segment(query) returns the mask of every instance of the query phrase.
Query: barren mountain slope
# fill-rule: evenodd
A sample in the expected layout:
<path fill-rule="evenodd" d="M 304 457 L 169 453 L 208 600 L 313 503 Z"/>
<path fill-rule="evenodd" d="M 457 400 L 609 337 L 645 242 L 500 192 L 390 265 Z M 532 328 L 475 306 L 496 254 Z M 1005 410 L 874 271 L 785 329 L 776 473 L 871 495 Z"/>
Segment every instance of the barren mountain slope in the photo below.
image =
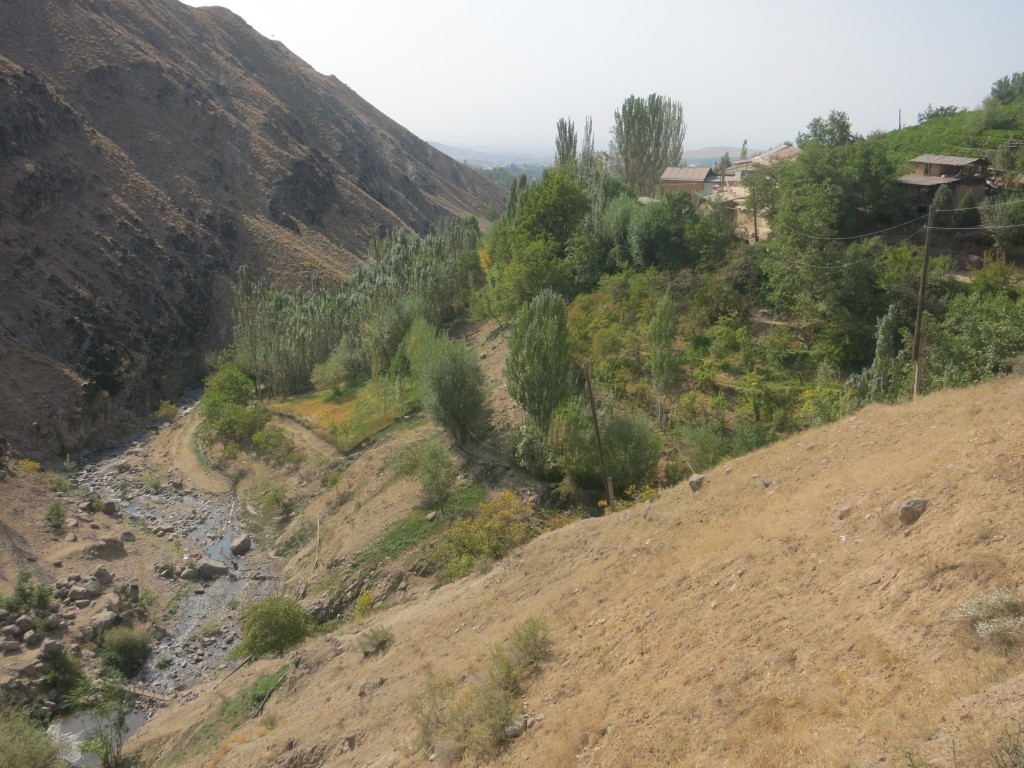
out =
<path fill-rule="evenodd" d="M 314 640 L 287 656 L 295 667 L 267 702 L 263 717 L 243 726 L 190 765 L 390 766 L 427 764 L 428 754 L 416 748 L 415 698 L 424 690 L 429 668 L 467 687 L 484 672 L 490 650 L 529 616 L 545 618 L 553 640 L 552 657 L 529 683 L 522 704 L 532 723 L 492 764 L 508 766 L 888 766 L 908 764 L 904 749 L 925 765 L 985 765 L 985 751 L 1017 713 L 1024 686 L 1020 651 L 1004 651 L 973 634 L 954 614 L 966 599 L 1019 585 L 1024 524 L 1020 485 L 1024 460 L 1024 379 L 1016 377 L 965 390 L 944 392 L 898 407 L 872 406 L 850 419 L 811 431 L 714 469 L 696 496 L 685 484 L 663 492 L 651 503 L 547 533 L 490 570 L 379 614 L 369 625 L 389 628 L 394 642 L 382 655 L 363 657 L 351 626 Z M 282 663 L 271 659 L 246 668 L 195 701 L 162 711 L 134 742 L 150 764 L 160 765 L 194 729 L 214 716 L 222 698 Z M 899 522 L 896 509 L 903 500 L 927 498 L 925 514 L 911 525 Z"/>
<path fill-rule="evenodd" d="M 357 266 L 371 238 L 382 229 L 407 226 L 423 233 L 440 215 L 489 215 L 503 205 L 503 191 L 394 123 L 333 77 L 318 74 L 279 43 L 261 37 L 240 18 L 221 8 L 194 9 L 170 0 L 11 0 L 0 5 L 0 99 L 5 104 L 0 119 L 0 248 L 0 288 L 5 367 L 0 387 L 39 395 L 0 408 L 0 428 L 19 450 L 31 453 L 68 451 L 96 441 L 104 420 L 123 410 L 145 411 L 194 373 L 202 351 L 227 339 L 227 281 L 242 262 L 287 282 L 306 280 L 315 272 L 340 280 Z M 112 401 L 99 409 L 88 397 L 91 391 L 107 392 Z M 173 289 L 162 282 L 168 263 L 179 265 Z M 152 271 L 153 279 L 143 286 L 133 279 Z M 67 287 L 56 299 L 53 287 L 55 278 Z M 78 400 L 71 395 L 81 385 L 86 395 Z"/>

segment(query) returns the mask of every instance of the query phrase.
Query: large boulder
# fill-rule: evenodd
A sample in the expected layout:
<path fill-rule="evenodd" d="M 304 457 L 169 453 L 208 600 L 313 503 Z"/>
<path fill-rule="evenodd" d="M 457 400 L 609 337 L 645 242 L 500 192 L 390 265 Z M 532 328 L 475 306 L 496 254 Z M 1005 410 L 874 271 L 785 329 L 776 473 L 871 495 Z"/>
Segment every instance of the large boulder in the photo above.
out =
<path fill-rule="evenodd" d="M 211 559 L 203 559 L 196 564 L 195 568 L 200 578 L 205 579 L 215 579 L 228 574 L 230 570 L 229 566 L 219 561 Z"/>
<path fill-rule="evenodd" d="M 96 632 L 100 632 L 117 624 L 120 622 L 120 616 L 116 612 L 109 610 L 104 610 L 94 616 L 90 621 L 90 627 Z"/>
<path fill-rule="evenodd" d="M 250 551 L 252 544 L 251 538 L 248 534 L 244 534 L 233 539 L 230 544 L 230 550 L 233 555 L 240 556 L 245 554 Z"/>

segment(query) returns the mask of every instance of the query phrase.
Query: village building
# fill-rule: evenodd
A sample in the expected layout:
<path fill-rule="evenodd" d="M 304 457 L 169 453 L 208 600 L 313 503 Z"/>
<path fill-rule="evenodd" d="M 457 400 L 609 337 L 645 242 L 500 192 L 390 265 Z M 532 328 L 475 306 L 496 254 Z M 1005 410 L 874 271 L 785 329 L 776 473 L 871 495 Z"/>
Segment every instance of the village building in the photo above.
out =
<path fill-rule="evenodd" d="M 915 172 L 901 176 L 897 181 L 904 190 L 909 200 L 919 208 L 925 210 L 931 203 L 938 188 L 943 185 L 948 185 L 953 194 L 955 206 L 959 204 L 970 191 L 976 203 L 983 199 L 986 191 L 986 179 L 989 163 L 985 158 L 944 155 L 926 154 L 914 158 Z"/>

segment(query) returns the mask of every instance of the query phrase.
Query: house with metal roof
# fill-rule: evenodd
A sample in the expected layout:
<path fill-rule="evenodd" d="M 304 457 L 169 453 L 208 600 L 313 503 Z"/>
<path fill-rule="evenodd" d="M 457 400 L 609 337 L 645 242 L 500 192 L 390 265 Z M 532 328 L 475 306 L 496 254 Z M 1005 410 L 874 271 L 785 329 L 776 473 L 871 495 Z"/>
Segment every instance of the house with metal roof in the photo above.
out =
<path fill-rule="evenodd" d="M 695 204 L 701 199 L 712 194 L 721 180 L 719 176 L 711 167 L 697 166 L 687 167 L 667 167 L 660 178 L 659 186 L 663 193 L 685 191 L 690 193 Z"/>
<path fill-rule="evenodd" d="M 898 182 L 904 189 L 909 199 L 920 208 L 925 209 L 930 205 L 938 188 L 943 185 L 948 185 L 953 194 L 957 206 L 970 190 L 976 203 L 981 201 L 985 195 L 987 174 L 989 163 L 986 159 L 978 157 L 964 157 L 947 155 L 925 154 L 914 158 L 915 172 L 899 177 Z"/>

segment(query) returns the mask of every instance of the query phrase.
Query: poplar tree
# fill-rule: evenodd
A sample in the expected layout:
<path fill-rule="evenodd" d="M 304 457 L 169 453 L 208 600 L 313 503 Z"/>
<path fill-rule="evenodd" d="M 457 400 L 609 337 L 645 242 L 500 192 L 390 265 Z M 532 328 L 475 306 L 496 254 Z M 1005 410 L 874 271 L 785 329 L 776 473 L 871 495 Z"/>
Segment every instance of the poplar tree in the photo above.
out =
<path fill-rule="evenodd" d="M 522 307 L 510 336 L 505 367 L 506 380 L 509 393 L 524 409 L 542 433 L 547 432 L 556 408 L 568 397 L 570 390 L 569 365 L 569 345 L 566 301 L 551 289 L 545 289 L 532 299 L 529 304 Z"/>
<path fill-rule="evenodd" d="M 681 102 L 653 93 L 645 98 L 630 95 L 615 113 L 613 136 L 609 150 L 613 168 L 622 180 L 639 196 L 652 196 L 664 169 L 681 164 L 686 126 Z"/>

